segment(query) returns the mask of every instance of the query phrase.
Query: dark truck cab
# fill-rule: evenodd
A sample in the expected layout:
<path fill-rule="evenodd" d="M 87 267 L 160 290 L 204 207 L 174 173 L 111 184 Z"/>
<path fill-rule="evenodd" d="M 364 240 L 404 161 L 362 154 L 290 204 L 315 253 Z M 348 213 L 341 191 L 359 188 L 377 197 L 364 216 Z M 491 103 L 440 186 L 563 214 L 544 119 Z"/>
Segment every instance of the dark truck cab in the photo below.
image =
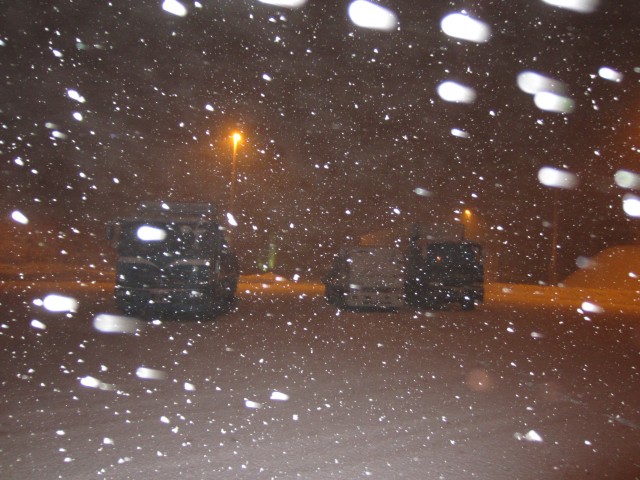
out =
<path fill-rule="evenodd" d="M 127 313 L 144 314 L 160 310 L 175 312 L 213 312 L 227 309 L 234 300 L 238 279 L 238 264 L 236 256 L 227 243 L 223 227 L 215 220 L 215 207 L 210 204 L 160 203 L 142 203 L 134 216 L 111 223 L 108 230 L 108 236 L 117 251 L 117 261 L 115 285 L 115 299 L 117 307 Z"/>
<path fill-rule="evenodd" d="M 449 303 L 459 303 L 464 310 L 471 310 L 484 300 L 484 270 L 482 262 L 482 249 L 479 244 L 463 241 L 449 241 L 429 244 L 426 248 L 424 255 L 414 245 L 408 256 L 407 277 L 405 288 L 407 303 L 420 308 L 437 308 Z"/>

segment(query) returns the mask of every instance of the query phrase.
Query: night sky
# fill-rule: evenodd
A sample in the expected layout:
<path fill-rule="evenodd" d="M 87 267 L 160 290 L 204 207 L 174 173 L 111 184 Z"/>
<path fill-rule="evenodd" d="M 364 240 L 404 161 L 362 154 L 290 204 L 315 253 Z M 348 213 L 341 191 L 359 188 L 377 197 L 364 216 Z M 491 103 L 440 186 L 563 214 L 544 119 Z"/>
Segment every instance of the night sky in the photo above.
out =
<path fill-rule="evenodd" d="M 140 200 L 214 201 L 227 208 L 231 167 L 231 133 L 238 129 L 245 136 L 238 149 L 238 227 L 233 234 L 245 269 L 250 271 L 270 239 L 278 244 L 283 269 L 324 267 L 331 252 L 369 232 L 454 219 L 457 209 L 470 208 L 477 222 L 475 234 L 508 277 L 517 280 L 545 279 L 553 195 L 536 177 L 541 166 L 554 166 L 576 174 L 579 186 L 559 192 L 563 270 L 572 270 L 579 255 L 592 255 L 602 247 L 637 239 L 638 221 L 624 214 L 621 197 L 626 191 L 615 185 L 612 174 L 623 168 L 640 173 L 640 10 L 637 0 L 602 0 L 592 14 L 553 7 L 539 0 L 429 1 L 390 0 L 375 2 L 395 13 L 399 25 L 390 32 L 357 27 L 346 13 L 351 1 L 309 1 L 301 8 L 289 9 L 247 0 L 183 2 L 188 14 L 179 17 L 162 9 L 162 1 L 23 1 L 5 2 L 0 20 L 0 58 L 3 81 L 0 121 L 4 219 L 17 209 L 29 218 L 28 226 L 11 226 L 21 235 L 88 236 L 95 250 L 107 249 L 103 223 L 132 211 Z M 516 84 L 518 74 L 529 69 L 561 82 L 576 106 L 571 113 L 544 112 Z M 483 44 L 448 37 L 440 28 L 441 18 L 452 12 L 463 12 L 490 25 L 492 37 Z M 474 87 L 478 98 L 471 104 L 448 103 L 438 96 L 437 86 L 448 79 Z M 598 76 L 600 67 L 609 67 L 622 75 L 618 82 Z M 452 128 L 466 132 L 464 137 L 452 135 Z"/>

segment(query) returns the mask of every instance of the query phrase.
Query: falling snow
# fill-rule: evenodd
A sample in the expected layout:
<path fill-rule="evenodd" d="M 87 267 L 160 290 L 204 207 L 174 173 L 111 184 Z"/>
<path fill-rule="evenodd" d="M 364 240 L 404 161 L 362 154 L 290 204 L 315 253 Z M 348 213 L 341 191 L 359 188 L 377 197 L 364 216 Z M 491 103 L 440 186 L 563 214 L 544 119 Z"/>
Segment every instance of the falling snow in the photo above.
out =
<path fill-rule="evenodd" d="M 4 160 L 0 279 L 3 439 L 0 457 L 2 477 L 117 478 L 640 478 L 637 450 L 640 440 L 640 362 L 637 318 L 640 313 L 640 147 L 638 131 L 640 15 L 636 0 L 502 0 L 461 4 L 437 0 L 425 8 L 416 2 L 269 0 L 250 2 L 39 2 L 24 0 L 4 9 L 7 21 L 0 34 L 4 77 L 0 145 Z M 450 297 L 442 277 L 428 279 L 431 304 L 407 305 L 409 277 L 431 271 L 426 263 L 409 272 L 408 257 L 444 240 L 482 247 L 483 301 L 440 306 L 435 296 Z M 367 308 L 351 308 L 325 297 L 328 273 L 343 252 L 364 246 L 393 251 L 393 274 L 369 254 L 361 278 L 346 285 L 368 299 Z M 390 292 L 394 285 L 402 292 L 391 310 L 371 309 L 371 296 Z M 458 269 L 468 258 L 451 261 L 442 253 L 429 262 Z M 189 210 L 191 204 L 206 205 L 206 213 Z M 352 270 L 360 268 L 352 255 L 345 263 Z"/>

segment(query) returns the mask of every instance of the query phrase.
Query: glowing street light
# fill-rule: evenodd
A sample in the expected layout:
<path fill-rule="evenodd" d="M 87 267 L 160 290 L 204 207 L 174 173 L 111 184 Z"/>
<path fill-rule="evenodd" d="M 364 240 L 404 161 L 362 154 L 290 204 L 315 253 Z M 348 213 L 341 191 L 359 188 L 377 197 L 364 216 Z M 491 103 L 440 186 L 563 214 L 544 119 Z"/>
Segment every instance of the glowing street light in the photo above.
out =
<path fill-rule="evenodd" d="M 466 209 L 462 211 L 463 216 L 462 220 L 463 234 L 463 239 L 468 241 L 470 234 L 472 218 L 472 212 L 470 209 Z"/>

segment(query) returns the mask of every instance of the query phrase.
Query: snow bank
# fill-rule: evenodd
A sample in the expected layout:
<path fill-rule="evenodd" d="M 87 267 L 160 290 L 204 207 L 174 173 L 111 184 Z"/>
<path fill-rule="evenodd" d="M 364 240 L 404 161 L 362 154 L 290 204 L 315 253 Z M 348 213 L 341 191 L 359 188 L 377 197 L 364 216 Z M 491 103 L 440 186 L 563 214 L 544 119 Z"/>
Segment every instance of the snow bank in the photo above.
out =
<path fill-rule="evenodd" d="M 625 245 L 608 248 L 604 250 L 585 262 L 584 268 L 570 275 L 564 282 L 565 287 L 578 288 L 601 289 L 635 291 L 640 291 L 640 245 Z"/>

